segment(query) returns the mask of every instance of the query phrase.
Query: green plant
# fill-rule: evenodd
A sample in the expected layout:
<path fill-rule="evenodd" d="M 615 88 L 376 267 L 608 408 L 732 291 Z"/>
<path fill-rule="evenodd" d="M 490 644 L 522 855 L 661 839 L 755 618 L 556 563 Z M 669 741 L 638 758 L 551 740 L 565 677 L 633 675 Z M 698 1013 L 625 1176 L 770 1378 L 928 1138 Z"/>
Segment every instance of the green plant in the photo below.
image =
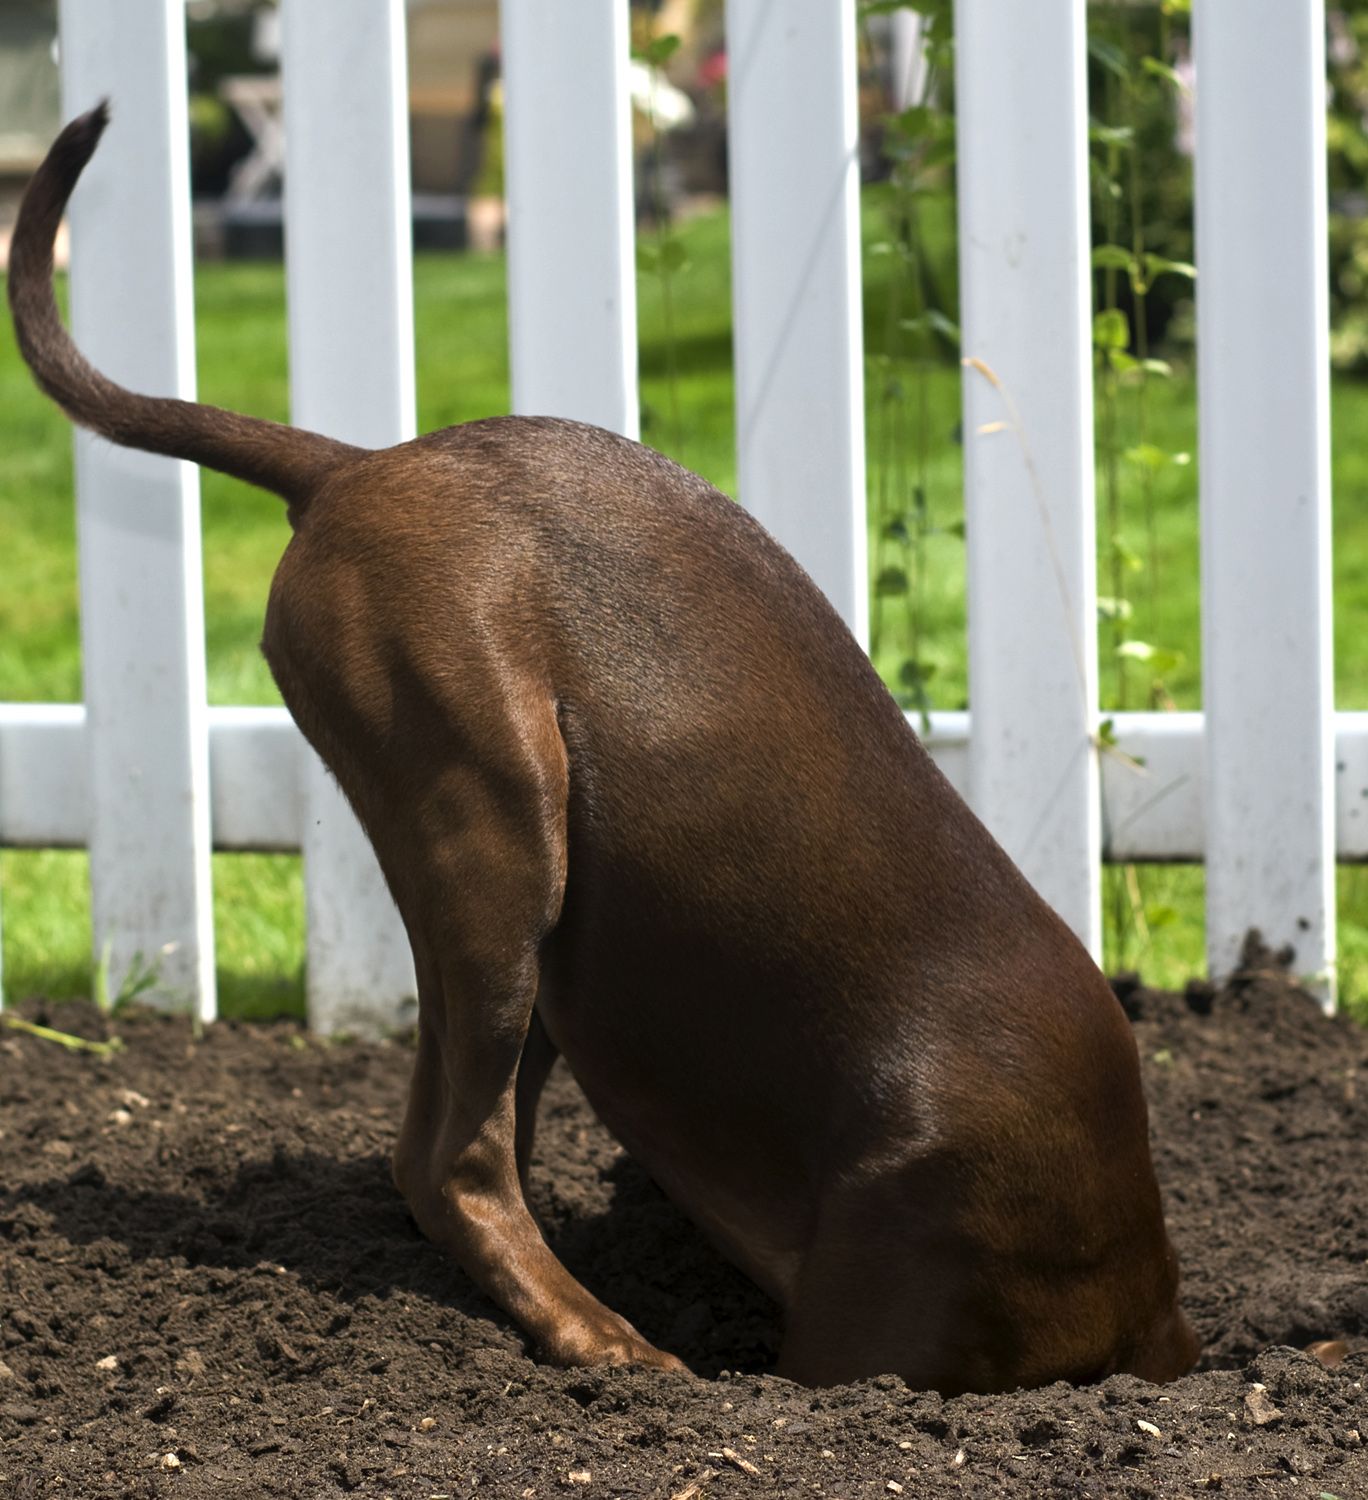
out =
<path fill-rule="evenodd" d="M 1174 707 L 1165 681 L 1185 663 L 1181 649 L 1160 643 L 1163 632 L 1155 478 L 1167 465 L 1188 466 L 1190 453 L 1165 449 L 1155 441 L 1149 414 L 1152 383 L 1172 378 L 1172 364 L 1151 354 L 1149 297 L 1161 281 L 1192 283 L 1195 267 L 1150 250 L 1144 183 L 1155 169 L 1146 155 L 1146 122 L 1167 118 L 1171 138 L 1173 100 L 1184 86 L 1174 66 L 1173 18 L 1186 11 L 1186 0 L 1165 0 L 1155 9 L 1157 36 L 1135 29 L 1131 17 L 1107 8 L 1113 24 L 1095 24 L 1088 47 L 1101 83 L 1092 96 L 1102 105 L 1090 121 L 1090 157 L 1096 241 L 1092 255 L 1096 296 L 1093 329 L 1101 533 L 1100 562 L 1108 587 L 1098 598 L 1103 710 L 1131 708 L 1134 677 L 1144 680 L 1143 706 L 1152 710 Z M 1105 908 L 1111 948 L 1123 965 L 1150 949 L 1153 933 L 1176 918 L 1171 905 L 1146 900 L 1145 878 L 1134 864 L 1108 871 Z M 1147 585 L 1139 609 L 1130 592 L 1140 574 Z M 1104 753 L 1114 753 L 1107 719 L 1098 740 Z M 1143 554 L 1130 539 L 1133 524 L 1145 534 Z M 1137 39 L 1159 50 L 1136 52 Z"/>
<path fill-rule="evenodd" d="M 111 1019 L 157 985 L 161 966 L 155 961 L 148 963 L 141 951 L 135 952 L 116 992 L 110 994 L 110 977 L 111 943 L 105 942 L 93 976 L 93 997 L 97 1008 L 103 1016 Z"/>
<path fill-rule="evenodd" d="M 639 239 L 637 250 L 637 271 L 657 277 L 663 320 L 669 417 L 666 439 L 676 457 L 683 449 L 683 435 L 679 397 L 678 340 L 675 315 L 674 278 L 685 271 L 689 265 L 682 240 L 673 230 L 665 198 L 663 136 L 655 105 L 656 76 L 682 44 L 676 33 L 649 37 L 632 55 L 648 68 L 651 85 L 647 115 L 651 169 L 648 176 L 650 186 L 652 237 Z M 654 414 L 644 406 L 642 414 L 643 429 L 651 425 Z"/>
<path fill-rule="evenodd" d="M 1335 365 L 1361 374 L 1368 370 L 1368 221 L 1363 210 L 1368 191 L 1368 39 L 1368 0 L 1340 0 L 1329 16 L 1327 143 L 1330 248 L 1331 350 Z"/>
<path fill-rule="evenodd" d="M 932 685 L 938 671 L 927 623 L 928 550 L 933 536 L 963 537 L 961 497 L 932 495 L 931 455 L 939 436 L 932 428 L 931 372 L 959 350 L 959 332 L 927 238 L 927 216 L 953 197 L 954 115 L 943 103 L 953 68 L 953 9 L 947 0 L 922 0 L 910 7 L 920 12 L 922 60 L 919 95 L 904 109 L 887 112 L 880 121 L 882 149 L 888 169 L 887 236 L 869 247 L 870 255 L 888 258 L 890 270 L 880 349 L 867 359 L 867 372 L 874 408 L 870 425 L 873 451 L 871 655 L 888 673 L 887 647 L 896 622 L 898 639 L 890 685 L 901 705 L 919 712 L 925 727 L 934 703 Z M 901 7 L 873 0 L 860 8 L 863 22 Z"/>
<path fill-rule="evenodd" d="M 62 1046 L 69 1050 L 87 1051 L 102 1056 L 107 1056 L 122 1049 L 124 1044 L 119 1036 L 113 1035 L 103 1041 L 94 1040 L 29 1021 L 10 1012 L 0 1012 L 0 1022 L 10 1028 Z"/>

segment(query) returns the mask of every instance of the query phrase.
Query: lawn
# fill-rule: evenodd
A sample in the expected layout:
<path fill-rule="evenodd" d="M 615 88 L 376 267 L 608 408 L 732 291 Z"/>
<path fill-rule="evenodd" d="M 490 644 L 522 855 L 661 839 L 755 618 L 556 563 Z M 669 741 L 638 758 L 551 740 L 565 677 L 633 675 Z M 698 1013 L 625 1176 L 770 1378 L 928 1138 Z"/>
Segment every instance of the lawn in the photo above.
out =
<path fill-rule="evenodd" d="M 919 682 L 936 708 L 960 707 L 966 700 L 958 367 L 945 346 L 936 358 L 916 357 L 900 324 L 907 310 L 901 258 L 889 250 L 884 198 L 871 191 L 866 204 L 866 332 L 872 576 L 883 581 L 874 608 L 874 659 L 888 681 L 909 700 Z M 1144 442 L 1194 461 L 1117 465 L 1122 487 L 1115 511 L 1106 499 L 1106 464 L 1099 477 L 1099 592 L 1127 597 L 1132 613 L 1122 634 L 1147 641 L 1169 656 L 1160 681 L 1133 666 L 1121 680 L 1111 625 L 1102 625 L 1106 705 L 1200 707 L 1195 406 L 1192 377 L 1179 357 L 1173 378 L 1119 391 L 1111 416 L 1117 450 Z M 30 382 L 6 327 L 0 355 L 0 700 L 71 701 L 81 697 L 69 427 Z M 735 480 L 726 216 L 695 219 L 679 233 L 688 261 L 673 279 L 673 323 L 667 327 L 658 277 L 644 273 L 640 287 L 643 438 L 733 493 Z M 502 258 L 419 256 L 415 270 L 419 419 L 422 431 L 507 409 L 508 387 Z M 269 577 L 288 533 L 282 505 L 271 498 L 208 471 L 202 480 L 208 682 L 211 703 L 279 702 L 257 646 Z M 303 918 L 300 861 L 285 856 L 217 855 L 214 873 L 222 1004 L 230 1014 L 263 1015 L 302 1009 Z M 288 415 L 283 276 L 279 266 L 205 265 L 196 280 L 200 394 L 205 400 L 279 419 Z M 0 851 L 5 981 L 9 995 L 86 993 L 91 988 L 85 856 L 71 851 Z M 1351 503 L 1368 485 L 1368 455 L 1354 437 L 1368 428 L 1368 387 L 1337 380 L 1333 392 L 1337 699 L 1339 708 L 1368 709 L 1368 514 Z M 1138 872 L 1142 901 L 1154 924 L 1144 940 L 1119 873 L 1109 872 L 1108 960 L 1172 984 L 1203 969 L 1201 869 L 1149 867 Z M 1340 871 L 1342 984 L 1351 1001 L 1368 996 L 1368 886 L 1358 870 Z"/>

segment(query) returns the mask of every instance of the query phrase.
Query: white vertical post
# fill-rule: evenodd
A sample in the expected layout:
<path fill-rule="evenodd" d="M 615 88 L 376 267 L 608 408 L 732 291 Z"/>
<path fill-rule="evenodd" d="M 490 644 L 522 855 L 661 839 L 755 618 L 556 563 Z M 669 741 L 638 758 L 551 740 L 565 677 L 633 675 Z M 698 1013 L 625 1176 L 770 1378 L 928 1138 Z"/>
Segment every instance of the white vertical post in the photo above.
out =
<path fill-rule="evenodd" d="M 632 153 L 629 84 L 629 8 L 625 0 L 502 0 L 501 18 L 508 239 L 509 329 L 513 409 L 520 414 L 557 416 L 590 422 L 636 438 L 639 429 Z"/>
<path fill-rule="evenodd" d="M 1333 996 L 1335 964 L 1328 335 L 1324 8 L 1320 0 L 1269 0 L 1255 8 L 1198 0 L 1192 18 L 1197 87 L 1196 231 L 1199 268 L 1198 328 L 1207 837 L 1207 941 L 1210 970 L 1219 977 L 1236 968 L 1245 931 L 1257 926 L 1271 945 L 1293 945 L 1297 970 L 1315 976 L 1327 1000 Z"/>
<path fill-rule="evenodd" d="M 414 436 L 415 426 L 410 198 L 402 0 L 287 0 L 282 16 L 286 176 L 285 202 L 292 416 L 295 423 L 362 446 L 388 446 Z M 398 1022 L 401 1004 L 416 993 L 412 962 L 403 928 L 364 833 L 321 763 L 311 755 L 306 780 L 305 858 L 310 1022 L 317 1030 L 368 1029 Z"/>
<path fill-rule="evenodd" d="M 959 210 L 971 712 L 970 802 L 1030 880 L 1097 957 L 1101 951 L 1099 782 L 1095 742 L 1097 688 L 1085 0 L 1042 0 L 1030 6 L 1003 5 L 997 0 L 957 0 L 956 28 Z"/>
<path fill-rule="evenodd" d="M 728 0 L 729 140 L 732 216 L 732 271 L 740 500 L 796 557 L 827 595 L 861 643 L 868 643 L 868 598 L 859 226 L 859 181 L 855 15 L 853 0 Z"/>
<path fill-rule="evenodd" d="M 81 432 L 76 443 L 84 682 L 90 729 L 92 810 L 90 839 L 95 957 L 115 993 L 138 969 L 156 979 L 146 998 L 211 1017 L 215 1011 L 206 703 L 198 475 L 190 465 L 121 448 Z M 68 118 L 110 97 L 113 120 L 73 199 L 72 210 L 71 316 L 75 340 L 96 366 L 137 391 L 194 399 L 194 360 L 187 108 L 183 0 L 134 0 L 114 8 L 100 0 L 63 0 L 59 11 L 63 108 Z"/>

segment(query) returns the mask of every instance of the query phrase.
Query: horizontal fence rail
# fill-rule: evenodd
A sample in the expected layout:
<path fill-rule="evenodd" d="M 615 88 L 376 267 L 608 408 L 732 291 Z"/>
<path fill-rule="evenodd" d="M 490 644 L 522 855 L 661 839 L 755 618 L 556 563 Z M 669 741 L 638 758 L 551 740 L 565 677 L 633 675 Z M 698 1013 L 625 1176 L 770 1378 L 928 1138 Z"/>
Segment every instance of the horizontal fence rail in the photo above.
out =
<path fill-rule="evenodd" d="M 1255 27 L 1231 0 L 1196 0 L 1198 309 L 1206 713 L 1114 714 L 1114 746 L 1098 736 L 1084 0 L 956 0 L 971 713 L 933 714 L 925 737 L 934 757 L 1087 945 L 1099 948 L 1099 860 L 1207 862 L 1209 968 L 1228 973 L 1246 927 L 1257 924 L 1334 994 L 1334 860 L 1368 860 L 1368 714 L 1331 712 L 1323 0 L 1268 0 Z M 393 1023 L 415 984 L 399 921 L 353 818 L 282 708 L 206 708 L 196 478 L 192 469 L 80 439 L 77 464 L 87 705 L 0 704 L 0 844 L 91 849 L 96 959 L 107 951 L 111 986 L 143 955 L 160 955 L 165 994 L 214 1011 L 209 849 L 303 850 L 306 867 L 310 1020 L 321 1029 Z M 727 0 L 739 497 L 808 567 L 861 641 L 868 626 L 854 0 Z M 391 444 L 414 431 L 413 342 L 402 0 L 290 0 L 283 31 L 288 286 L 294 419 L 360 443 Z M 633 434 L 639 417 L 626 0 L 504 0 L 511 360 L 514 409 L 576 416 Z M 109 373 L 148 390 L 193 395 L 183 9 L 180 0 L 60 0 L 63 88 L 69 114 L 113 94 L 116 124 L 73 205 L 72 317 L 78 341 Z"/>
<path fill-rule="evenodd" d="M 1101 756 L 1101 834 L 1096 856 L 1119 862 L 1200 863 L 1206 858 L 1205 809 L 1206 762 L 1204 716 L 1194 712 L 1162 713 L 1135 712 L 1110 715 L 1117 743 Z M 208 717 L 213 845 L 218 850 L 299 852 L 308 818 L 305 779 L 310 753 L 286 711 L 279 708 L 209 707 Z M 90 797 L 82 779 L 91 739 L 83 706 L 67 704 L 0 704 L 0 846 L 85 848 L 92 822 Z M 1344 712 L 1334 715 L 1334 828 L 1337 859 L 1347 863 L 1368 862 L 1368 712 Z M 957 791 L 968 795 L 972 713 L 932 713 L 928 732 L 915 714 L 908 719 Z"/>

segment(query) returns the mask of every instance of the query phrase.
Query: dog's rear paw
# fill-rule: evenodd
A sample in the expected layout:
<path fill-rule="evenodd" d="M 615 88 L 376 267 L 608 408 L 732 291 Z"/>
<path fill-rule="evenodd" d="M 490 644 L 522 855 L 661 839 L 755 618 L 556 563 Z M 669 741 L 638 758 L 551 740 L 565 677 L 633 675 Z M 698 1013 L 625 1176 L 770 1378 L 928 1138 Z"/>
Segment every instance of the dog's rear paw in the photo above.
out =
<path fill-rule="evenodd" d="M 688 1368 L 675 1356 L 656 1347 L 640 1335 L 629 1323 L 613 1314 L 607 1314 L 607 1321 L 591 1323 L 576 1319 L 561 1326 L 541 1350 L 543 1357 L 553 1364 L 570 1367 L 609 1366 L 637 1366 L 688 1374 Z"/>

